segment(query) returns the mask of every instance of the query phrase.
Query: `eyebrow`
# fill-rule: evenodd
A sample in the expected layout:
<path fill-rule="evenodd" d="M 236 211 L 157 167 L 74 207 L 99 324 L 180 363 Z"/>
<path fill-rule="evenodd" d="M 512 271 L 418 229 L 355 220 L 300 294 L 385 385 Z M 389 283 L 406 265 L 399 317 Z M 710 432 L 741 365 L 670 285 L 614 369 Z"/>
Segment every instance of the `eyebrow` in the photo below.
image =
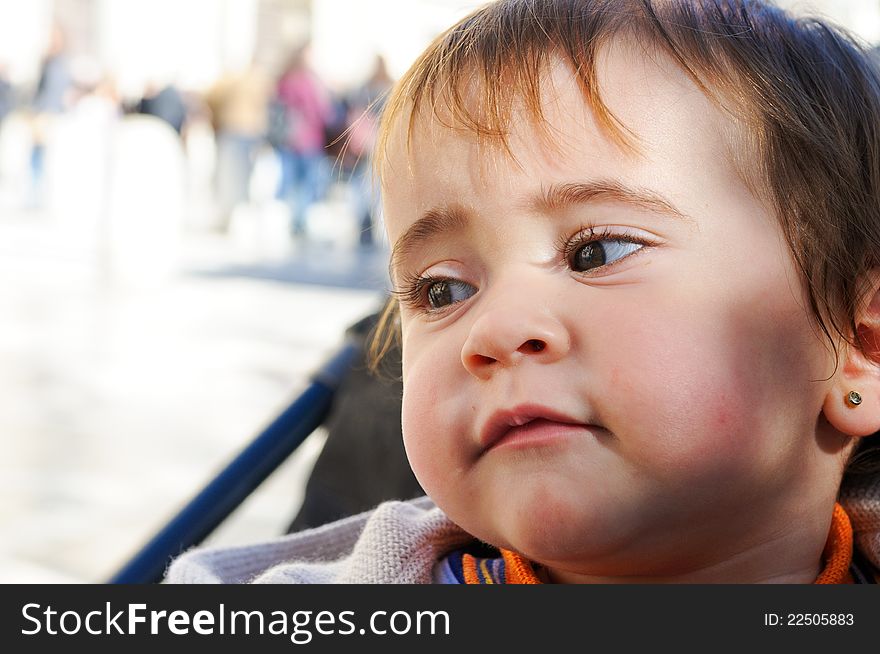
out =
<path fill-rule="evenodd" d="M 681 211 L 670 201 L 655 191 L 646 188 L 626 185 L 616 180 L 596 180 L 596 181 L 556 184 L 547 187 L 530 203 L 535 209 L 547 211 L 556 211 L 572 205 L 604 201 L 618 202 L 639 207 L 655 213 L 664 214 L 674 218 L 692 221 L 689 217 Z"/>
<path fill-rule="evenodd" d="M 461 231 L 465 229 L 468 223 L 464 210 L 456 206 L 450 206 L 430 210 L 412 224 L 396 242 L 393 247 L 390 256 L 389 271 L 391 279 L 394 279 L 394 271 L 398 269 L 403 260 L 422 244 L 428 241 L 437 234 Z"/>
<path fill-rule="evenodd" d="M 539 211 L 552 212 L 574 205 L 608 201 L 624 203 L 677 219 L 693 222 L 691 218 L 681 211 L 671 202 L 660 194 L 650 189 L 625 185 L 616 180 L 598 180 L 594 181 L 554 184 L 544 189 L 534 198 L 528 201 L 527 205 Z M 395 243 L 390 256 L 389 273 L 393 280 L 395 271 L 412 252 L 438 234 L 462 231 L 467 227 L 468 221 L 466 211 L 456 205 L 431 209 L 413 223 Z"/>

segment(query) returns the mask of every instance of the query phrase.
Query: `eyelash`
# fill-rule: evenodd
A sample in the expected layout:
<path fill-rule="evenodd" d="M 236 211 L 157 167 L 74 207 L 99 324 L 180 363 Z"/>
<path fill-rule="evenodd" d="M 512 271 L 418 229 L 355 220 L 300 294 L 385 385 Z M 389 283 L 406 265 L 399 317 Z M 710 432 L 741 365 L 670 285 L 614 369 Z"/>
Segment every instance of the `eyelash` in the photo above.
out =
<path fill-rule="evenodd" d="M 450 277 L 434 276 L 430 274 L 412 274 L 406 273 L 400 283 L 400 288 L 391 291 L 391 294 L 397 298 L 399 302 L 408 307 L 419 309 L 426 313 L 436 313 L 443 309 L 432 309 L 426 308 L 427 302 L 425 295 L 425 291 L 434 283 L 456 281 L 455 279 Z"/>
<path fill-rule="evenodd" d="M 573 256 L 580 248 L 591 243 L 606 241 L 617 241 L 649 247 L 656 244 L 654 242 L 637 236 L 615 231 L 605 226 L 597 233 L 596 228 L 583 226 L 571 237 L 560 237 L 555 244 L 555 248 L 567 265 L 570 265 Z M 619 262 L 629 258 L 642 250 L 640 249 L 613 262 L 601 266 L 602 269 L 608 269 L 614 266 Z M 585 275 L 591 275 L 586 271 L 580 271 L 576 274 Z"/>
<path fill-rule="evenodd" d="M 434 276 L 430 274 L 411 274 L 405 273 L 398 288 L 390 292 L 405 306 L 419 310 L 423 313 L 437 315 L 454 306 L 455 303 L 436 309 L 428 308 L 425 292 L 433 284 L 439 282 L 460 282 L 458 278 L 443 276 Z M 553 245 L 568 267 L 571 265 L 571 259 L 580 248 L 591 243 L 603 241 L 619 241 L 648 247 L 655 244 L 643 238 L 614 231 L 606 227 L 597 232 L 594 227 L 583 227 L 571 237 L 562 237 Z M 641 251 L 640 249 L 613 262 L 600 267 L 607 269 Z M 581 275 L 590 275 L 587 271 L 576 272 Z"/>

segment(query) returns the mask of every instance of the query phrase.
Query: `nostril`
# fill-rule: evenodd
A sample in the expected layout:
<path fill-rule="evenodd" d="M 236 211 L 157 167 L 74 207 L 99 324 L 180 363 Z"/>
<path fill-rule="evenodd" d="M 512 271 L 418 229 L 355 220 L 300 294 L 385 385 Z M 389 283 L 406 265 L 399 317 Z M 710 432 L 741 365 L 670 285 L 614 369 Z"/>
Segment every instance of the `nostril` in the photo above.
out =
<path fill-rule="evenodd" d="M 545 349 L 546 345 L 543 341 L 535 339 L 530 339 L 527 343 L 531 348 L 535 352 L 539 352 Z"/>

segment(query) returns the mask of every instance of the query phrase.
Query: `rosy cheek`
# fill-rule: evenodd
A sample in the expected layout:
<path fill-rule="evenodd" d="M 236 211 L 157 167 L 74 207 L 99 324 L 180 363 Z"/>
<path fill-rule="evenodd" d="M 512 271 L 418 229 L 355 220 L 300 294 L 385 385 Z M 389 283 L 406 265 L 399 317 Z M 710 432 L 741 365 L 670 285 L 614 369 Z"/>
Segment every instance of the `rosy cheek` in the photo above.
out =
<path fill-rule="evenodd" d="M 717 429 L 726 429 L 731 421 L 731 412 L 726 406 L 720 406 L 715 408 L 712 421 Z"/>
<path fill-rule="evenodd" d="M 609 360 L 595 363 L 600 370 L 607 364 L 605 417 L 611 430 L 618 429 L 620 442 L 634 458 L 648 465 L 653 461 L 660 461 L 671 469 L 705 465 L 711 467 L 714 460 L 739 456 L 739 450 L 748 450 L 751 426 L 747 424 L 752 391 L 748 378 L 737 373 L 736 353 L 730 351 L 719 338 L 681 320 L 681 315 L 647 312 L 656 319 L 613 326 L 608 332 L 627 344 L 626 348 L 604 348 L 600 351 L 612 353 Z"/>

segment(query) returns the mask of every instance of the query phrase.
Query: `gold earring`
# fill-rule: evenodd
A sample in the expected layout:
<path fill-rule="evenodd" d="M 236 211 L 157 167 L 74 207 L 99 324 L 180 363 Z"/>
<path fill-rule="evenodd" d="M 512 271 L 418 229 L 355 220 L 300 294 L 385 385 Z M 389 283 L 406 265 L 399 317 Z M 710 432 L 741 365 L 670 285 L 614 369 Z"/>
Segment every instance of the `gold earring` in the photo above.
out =
<path fill-rule="evenodd" d="M 858 392 L 853 390 L 848 393 L 846 397 L 846 401 L 850 406 L 855 407 L 862 403 L 862 396 Z"/>

